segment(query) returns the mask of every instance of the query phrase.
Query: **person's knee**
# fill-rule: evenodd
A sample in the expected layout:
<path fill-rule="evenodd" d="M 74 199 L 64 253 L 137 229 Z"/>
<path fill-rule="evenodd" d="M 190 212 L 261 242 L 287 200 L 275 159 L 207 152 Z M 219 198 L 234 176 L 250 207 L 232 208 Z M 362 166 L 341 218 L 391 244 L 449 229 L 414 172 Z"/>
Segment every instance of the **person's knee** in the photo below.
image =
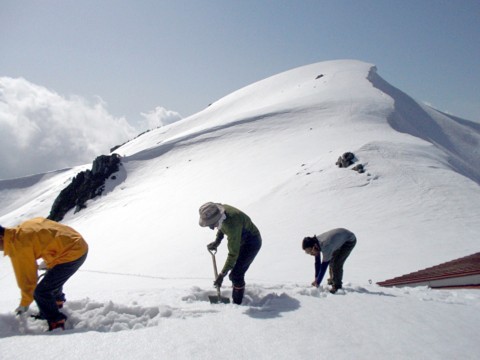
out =
<path fill-rule="evenodd" d="M 244 275 L 236 273 L 237 272 L 232 271 L 229 276 L 229 278 L 231 281 L 234 287 L 241 287 L 245 286 Z"/>
<path fill-rule="evenodd" d="M 235 287 L 241 287 L 245 286 L 245 283 L 244 278 L 231 278 L 232 284 Z"/>
<path fill-rule="evenodd" d="M 44 286 L 39 285 L 35 288 L 33 295 L 35 301 L 36 300 L 44 298 L 49 292 L 43 287 Z"/>

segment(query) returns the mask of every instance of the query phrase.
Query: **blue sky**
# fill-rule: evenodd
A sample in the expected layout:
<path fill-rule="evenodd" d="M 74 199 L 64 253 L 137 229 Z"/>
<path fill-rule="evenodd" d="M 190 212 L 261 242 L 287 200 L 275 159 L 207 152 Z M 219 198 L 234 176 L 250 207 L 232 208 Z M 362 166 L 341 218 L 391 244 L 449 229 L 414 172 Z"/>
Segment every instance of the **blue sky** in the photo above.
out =
<path fill-rule="evenodd" d="M 418 100 L 426 102 L 438 109 L 471 120 L 480 121 L 480 1 L 476 0 L 375 0 L 337 0 L 333 1 L 311 0 L 177 0 L 173 1 L 151 0 L 42 0 L 1 0 L 0 23 L 0 76 L 20 77 L 64 96 L 76 95 L 90 99 L 101 96 L 112 116 L 125 117 L 134 127 L 142 115 L 160 106 L 187 116 L 202 110 L 210 103 L 246 85 L 286 70 L 321 61 L 349 58 L 377 64 L 379 74 L 390 83 Z"/>

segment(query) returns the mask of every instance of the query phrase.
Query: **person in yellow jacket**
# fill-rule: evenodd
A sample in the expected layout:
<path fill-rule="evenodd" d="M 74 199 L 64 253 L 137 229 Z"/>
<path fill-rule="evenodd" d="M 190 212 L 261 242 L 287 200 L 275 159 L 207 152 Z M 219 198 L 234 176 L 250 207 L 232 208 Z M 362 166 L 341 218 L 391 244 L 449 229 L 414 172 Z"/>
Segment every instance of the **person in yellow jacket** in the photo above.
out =
<path fill-rule="evenodd" d="M 88 245 L 81 235 L 70 227 L 44 218 L 38 217 L 26 221 L 15 227 L 5 228 L 0 225 L 0 251 L 4 251 L 4 256 L 10 257 L 18 286 L 21 291 L 21 301 L 15 312 L 19 315 L 27 312 L 34 299 L 39 309 L 38 318 L 48 320 L 49 331 L 59 328 L 64 328 L 67 317 L 59 310 L 65 301 L 65 296 L 63 292 L 63 286 L 66 282 L 80 267 L 85 261 L 88 251 Z M 47 270 L 41 281 L 37 283 L 39 279 L 38 274 L 39 265 L 36 264 L 39 259 L 44 259 L 40 266 Z"/>

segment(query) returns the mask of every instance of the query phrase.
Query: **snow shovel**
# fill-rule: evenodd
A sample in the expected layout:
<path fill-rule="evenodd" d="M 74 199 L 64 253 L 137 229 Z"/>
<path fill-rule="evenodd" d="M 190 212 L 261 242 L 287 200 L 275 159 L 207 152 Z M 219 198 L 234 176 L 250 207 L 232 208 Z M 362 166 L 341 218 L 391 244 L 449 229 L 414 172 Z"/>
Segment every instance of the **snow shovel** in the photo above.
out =
<path fill-rule="evenodd" d="M 208 296 L 210 301 L 210 303 L 215 304 L 220 303 L 229 304 L 231 299 L 224 297 L 221 296 L 220 287 L 216 286 L 217 291 L 217 295 L 210 295 Z M 216 250 L 208 250 L 212 256 L 214 271 L 215 280 L 216 280 L 218 276 L 218 272 L 216 262 L 215 253 L 216 255 Z"/>

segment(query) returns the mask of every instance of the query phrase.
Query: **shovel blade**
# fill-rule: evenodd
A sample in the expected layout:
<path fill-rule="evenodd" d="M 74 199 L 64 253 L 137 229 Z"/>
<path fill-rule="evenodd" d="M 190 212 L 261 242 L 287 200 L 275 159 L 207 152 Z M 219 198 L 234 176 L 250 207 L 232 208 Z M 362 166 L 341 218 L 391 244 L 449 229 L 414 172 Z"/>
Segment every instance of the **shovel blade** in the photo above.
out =
<path fill-rule="evenodd" d="M 228 304 L 230 303 L 230 299 L 229 298 L 216 295 L 210 295 L 208 296 L 211 304 L 216 304 L 221 303 Z"/>

